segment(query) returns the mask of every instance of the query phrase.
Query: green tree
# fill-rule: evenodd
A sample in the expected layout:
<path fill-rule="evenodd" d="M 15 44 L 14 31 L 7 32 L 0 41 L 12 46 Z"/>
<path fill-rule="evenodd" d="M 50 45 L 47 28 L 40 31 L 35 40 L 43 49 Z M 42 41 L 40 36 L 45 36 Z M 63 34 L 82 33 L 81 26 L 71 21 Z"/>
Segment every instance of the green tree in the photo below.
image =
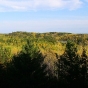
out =
<path fill-rule="evenodd" d="M 62 86 L 69 88 L 67 87 L 75 87 L 77 85 L 78 88 L 80 84 L 79 83 L 80 68 L 80 58 L 77 53 L 77 47 L 75 43 L 70 41 L 68 41 L 66 45 L 66 49 L 65 52 L 61 57 L 60 55 L 60 59 L 57 61 L 59 62 L 58 65 L 58 73 L 59 81 L 62 83 Z M 63 84 L 64 83 L 64 86 Z"/>
<path fill-rule="evenodd" d="M 11 57 L 11 49 L 8 47 L 0 46 L 0 62 L 3 63 L 7 62 Z"/>
<path fill-rule="evenodd" d="M 21 52 L 24 53 L 30 53 L 28 54 L 32 57 L 36 57 L 37 53 L 39 50 L 37 46 L 36 45 L 37 41 L 32 39 L 28 40 L 29 39 L 26 40 L 27 42 L 23 47 Z"/>
<path fill-rule="evenodd" d="M 14 56 L 11 62 L 7 64 L 7 71 L 8 77 L 6 78 L 10 81 L 8 81 L 9 83 L 7 84 L 10 84 L 10 87 L 15 88 L 15 87 L 34 88 L 40 88 L 46 84 L 47 80 L 46 81 L 47 77 L 46 74 L 47 74 L 46 70 L 44 69 L 46 69 L 46 65 L 43 64 L 43 62 L 44 58 L 40 52 L 36 52 L 36 56 L 34 57 L 31 56 L 30 50 L 29 45 L 30 47 L 29 42 L 27 42 L 27 44 L 25 48 L 24 48 L 25 50 L 20 52 L 17 56 Z"/>
<path fill-rule="evenodd" d="M 84 87 L 88 85 L 87 82 L 88 82 L 87 78 L 88 79 L 87 77 L 88 73 L 87 74 L 88 69 L 87 71 L 88 65 L 87 61 L 88 63 L 88 58 L 86 54 L 86 50 L 84 48 L 81 56 L 80 64 L 81 70 L 80 74 L 81 72 L 80 82 L 82 85 Z"/>

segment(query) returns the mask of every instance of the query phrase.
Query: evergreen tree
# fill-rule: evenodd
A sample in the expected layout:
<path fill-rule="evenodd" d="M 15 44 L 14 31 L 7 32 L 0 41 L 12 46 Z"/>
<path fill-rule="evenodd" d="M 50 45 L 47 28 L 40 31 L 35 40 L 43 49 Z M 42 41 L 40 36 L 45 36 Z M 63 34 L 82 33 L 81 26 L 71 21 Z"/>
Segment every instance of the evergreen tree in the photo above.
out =
<path fill-rule="evenodd" d="M 70 41 L 68 41 L 66 45 L 66 49 L 64 54 L 61 56 L 60 55 L 60 59 L 57 61 L 59 62 L 58 65 L 58 73 L 59 81 L 61 82 L 62 86 L 64 86 L 66 88 L 67 86 L 67 88 L 70 87 L 75 87 L 75 86 L 79 87 L 80 83 L 79 85 L 79 81 L 80 67 L 80 59 L 77 53 L 77 47 L 75 43 Z M 64 83 L 64 85 L 62 84 Z"/>
<path fill-rule="evenodd" d="M 43 64 L 43 62 L 44 58 L 40 52 L 36 52 L 36 56 L 35 57 L 31 57 L 30 50 L 30 48 L 28 48 L 29 46 L 29 43 L 27 43 L 28 45 L 26 45 L 26 48 L 24 47 L 25 50 L 21 52 L 21 53 L 16 56 L 13 57 L 12 61 L 8 64 L 7 65 L 7 71 L 8 77 L 7 77 L 9 81 L 8 81 L 9 83 L 7 84 L 10 84 L 9 87 L 16 88 L 16 87 L 29 88 L 41 88 L 43 85 L 44 87 L 47 82 L 47 75 L 46 77 L 47 72 L 45 71 L 46 65 Z"/>
<path fill-rule="evenodd" d="M 88 86 L 87 85 L 87 80 L 88 82 L 87 77 L 88 72 L 87 74 L 87 69 L 88 65 L 87 67 L 88 62 L 87 64 L 88 58 L 88 57 L 87 57 L 85 49 L 84 48 L 81 56 L 80 64 L 81 70 L 80 74 L 81 74 L 80 80 L 80 84 L 84 87 Z"/>

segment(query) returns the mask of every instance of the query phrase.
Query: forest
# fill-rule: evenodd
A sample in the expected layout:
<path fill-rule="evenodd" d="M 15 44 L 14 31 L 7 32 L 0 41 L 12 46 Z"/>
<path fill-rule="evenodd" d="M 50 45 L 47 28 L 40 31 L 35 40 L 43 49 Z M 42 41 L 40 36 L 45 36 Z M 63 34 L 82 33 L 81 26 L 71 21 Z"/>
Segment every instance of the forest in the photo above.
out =
<path fill-rule="evenodd" d="M 20 88 L 18 87 L 25 88 L 75 88 L 73 87 L 82 88 L 88 88 L 88 34 L 77 34 L 61 32 L 54 32 L 40 33 L 30 32 L 26 32 L 16 31 L 18 32 L 14 32 L 6 34 L 0 34 L 0 87 L 3 88 Z"/>

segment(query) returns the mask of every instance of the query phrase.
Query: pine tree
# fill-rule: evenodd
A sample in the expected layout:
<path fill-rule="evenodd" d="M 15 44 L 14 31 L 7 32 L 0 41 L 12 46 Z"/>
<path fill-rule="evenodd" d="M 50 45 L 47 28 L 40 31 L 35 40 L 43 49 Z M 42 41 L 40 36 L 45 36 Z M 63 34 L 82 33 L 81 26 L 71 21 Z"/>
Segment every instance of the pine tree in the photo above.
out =
<path fill-rule="evenodd" d="M 87 64 L 88 58 L 86 54 L 86 51 L 83 47 L 83 51 L 81 57 L 80 64 L 81 70 L 80 75 L 81 73 L 80 79 L 80 83 L 83 87 L 87 86 L 87 73 L 88 75 L 87 70 L 87 66 L 88 62 Z"/>
<path fill-rule="evenodd" d="M 28 41 L 26 47 L 24 47 L 24 51 L 20 52 L 17 56 L 14 56 L 12 60 L 7 66 L 7 70 L 9 77 L 8 77 L 10 86 L 11 87 L 13 88 L 14 87 L 31 88 L 40 88 L 46 84 L 47 80 L 46 81 L 47 77 L 46 74 L 48 73 L 45 71 L 46 67 L 47 66 L 43 64 L 43 62 L 44 58 L 40 52 L 35 52 L 36 54 L 36 56 L 32 57 L 30 51 L 30 46 Z"/>
<path fill-rule="evenodd" d="M 61 57 L 60 55 L 60 59 L 57 61 L 59 62 L 58 65 L 58 76 L 60 81 L 65 88 L 68 87 L 66 88 L 70 87 L 73 87 L 77 85 L 78 88 L 79 84 L 79 80 L 80 68 L 80 59 L 77 53 L 77 47 L 75 43 L 70 41 L 68 41 L 66 45 L 66 48 L 64 53 Z M 63 84 L 64 82 L 64 86 Z"/>

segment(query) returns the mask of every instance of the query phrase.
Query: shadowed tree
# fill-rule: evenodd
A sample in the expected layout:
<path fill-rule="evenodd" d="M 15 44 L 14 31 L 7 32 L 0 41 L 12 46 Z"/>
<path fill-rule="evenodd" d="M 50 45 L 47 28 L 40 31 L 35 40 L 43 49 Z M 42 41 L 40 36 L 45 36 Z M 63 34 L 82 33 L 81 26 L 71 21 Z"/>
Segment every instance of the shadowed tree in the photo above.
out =
<path fill-rule="evenodd" d="M 8 77 L 6 78 L 10 81 L 8 81 L 9 87 L 16 88 L 16 87 L 33 88 L 39 88 L 46 85 L 47 81 L 47 77 L 46 74 L 47 72 L 45 71 L 46 65 L 43 64 L 43 62 L 44 58 L 40 52 L 35 52 L 34 56 L 35 55 L 37 56 L 32 57 L 30 52 L 29 43 L 28 41 L 26 46 L 25 44 L 23 51 L 24 50 L 25 51 L 20 52 L 17 56 L 14 56 L 11 62 L 7 64 L 7 71 Z M 32 46 L 31 47 L 32 49 Z"/>
<path fill-rule="evenodd" d="M 80 75 L 81 73 L 80 82 L 81 86 L 84 87 L 88 86 L 87 81 L 88 81 L 87 78 L 88 72 L 87 74 L 87 69 L 88 65 L 87 67 L 88 63 L 87 64 L 88 60 L 88 57 L 87 57 L 85 49 L 83 47 L 83 51 L 81 57 L 80 64 L 81 70 Z"/>
<path fill-rule="evenodd" d="M 61 58 L 59 59 L 58 60 L 59 64 L 58 62 L 58 75 L 59 79 L 58 77 L 60 84 L 63 84 L 61 86 L 66 88 L 71 87 L 71 88 L 77 86 L 78 88 L 80 84 L 79 83 L 80 68 L 80 58 L 77 53 L 77 47 L 75 43 L 70 41 L 68 41 L 66 45 L 66 49 L 63 55 L 59 57 Z"/>
<path fill-rule="evenodd" d="M 3 80 L 3 66 L 4 65 L 0 64 L 0 85 L 2 88 Z"/>

